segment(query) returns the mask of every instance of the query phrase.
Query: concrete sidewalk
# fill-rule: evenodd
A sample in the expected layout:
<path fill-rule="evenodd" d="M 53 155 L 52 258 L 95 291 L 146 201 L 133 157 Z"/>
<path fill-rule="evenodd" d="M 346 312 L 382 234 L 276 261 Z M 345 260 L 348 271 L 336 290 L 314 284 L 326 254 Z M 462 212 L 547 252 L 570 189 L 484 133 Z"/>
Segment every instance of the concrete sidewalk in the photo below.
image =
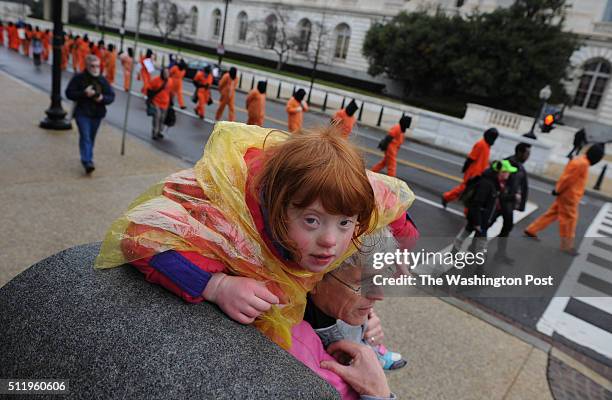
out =
<path fill-rule="evenodd" d="M 5 94 L 0 99 L 0 179 L 3 188 L 0 194 L 0 223 L 4 228 L 0 233 L 0 286 L 34 263 L 61 250 L 80 244 L 101 241 L 110 223 L 123 212 L 131 201 L 149 186 L 174 171 L 187 167 L 182 161 L 154 149 L 150 144 L 128 136 L 125 156 L 119 155 L 121 134 L 115 129 L 103 123 L 95 148 L 96 170 L 91 177 L 85 175 L 79 161 L 77 128 L 70 131 L 46 131 L 39 128 L 38 124 L 49 104 L 49 96 L 0 72 L 0 86 Z M 536 347 L 456 307 L 436 298 L 389 298 L 377 307 L 385 328 L 388 347 L 405 355 L 410 361 L 406 368 L 389 374 L 391 386 L 401 399 L 552 399 L 546 375 L 548 358 L 545 346 Z"/>

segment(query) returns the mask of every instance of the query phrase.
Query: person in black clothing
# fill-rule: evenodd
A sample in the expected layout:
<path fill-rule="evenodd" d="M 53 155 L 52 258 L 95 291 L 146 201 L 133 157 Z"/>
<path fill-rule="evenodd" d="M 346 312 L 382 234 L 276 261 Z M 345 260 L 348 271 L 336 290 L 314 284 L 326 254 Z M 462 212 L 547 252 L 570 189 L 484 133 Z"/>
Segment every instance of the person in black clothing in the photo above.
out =
<path fill-rule="evenodd" d="M 505 193 L 508 179 L 510 174 L 519 171 L 507 160 L 502 160 L 493 162 L 490 168 L 484 171 L 482 175 L 474 182 L 473 194 L 466 200 L 467 214 L 467 224 L 459 233 L 456 237 L 453 244 L 452 252 L 459 252 L 465 240 L 469 237 L 472 232 L 476 232 L 470 250 L 476 252 L 482 252 L 486 253 L 487 236 L 487 232 L 498 205 L 498 201 Z M 466 192 L 468 192 L 473 189 L 466 188 Z"/>
<path fill-rule="evenodd" d="M 65 91 L 66 97 L 76 102 L 73 113 L 75 119 L 79 130 L 79 145 L 81 161 L 86 173 L 89 174 L 95 170 L 93 159 L 93 149 L 96 135 L 102 119 L 106 114 L 106 106 L 110 104 L 114 101 L 115 95 L 113 90 L 106 79 L 100 73 L 100 60 L 94 55 L 88 55 L 86 58 L 86 68 L 85 72 L 74 75 L 70 81 Z"/>
<path fill-rule="evenodd" d="M 499 202 L 489 226 L 491 226 L 501 215 L 503 219 L 503 224 L 502 229 L 498 237 L 503 239 L 498 240 L 498 246 L 493 260 L 512 265 L 515 261 L 507 255 L 507 238 L 513 227 L 513 214 L 514 210 L 524 211 L 528 195 L 528 180 L 527 173 L 523 165 L 530 156 L 531 145 L 526 143 L 519 143 L 515 148 L 515 154 L 505 159 L 514 167 L 517 168 L 517 172 L 510 175 L 507 181 L 505 191 L 500 197 Z"/>
<path fill-rule="evenodd" d="M 584 128 L 580 128 L 575 134 L 573 144 L 573 149 L 569 152 L 567 156 L 570 160 L 572 159 L 574 155 L 578 155 L 585 144 L 586 145 L 588 142 L 586 137 L 586 133 Z"/>

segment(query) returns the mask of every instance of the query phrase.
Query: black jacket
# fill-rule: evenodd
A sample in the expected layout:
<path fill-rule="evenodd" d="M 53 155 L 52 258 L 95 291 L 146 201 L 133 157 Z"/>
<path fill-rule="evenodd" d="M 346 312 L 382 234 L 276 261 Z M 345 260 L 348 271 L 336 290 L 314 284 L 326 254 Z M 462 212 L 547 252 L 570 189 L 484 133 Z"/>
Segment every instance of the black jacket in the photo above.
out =
<path fill-rule="evenodd" d="M 66 97 L 71 100 L 75 101 L 76 105 L 74 111 L 74 116 L 84 116 L 92 118 L 103 118 L 106 114 L 106 105 L 113 103 L 115 96 L 114 91 L 106 79 L 101 75 L 96 78 L 92 76 L 87 72 L 83 72 L 74 76 L 70 81 L 65 91 Z M 93 85 L 96 95 L 90 98 L 85 95 L 85 90 L 89 85 Z M 103 94 L 103 100 L 97 103 L 94 99 L 99 94 Z"/>
<path fill-rule="evenodd" d="M 488 227 L 495 211 L 496 202 L 500 195 L 500 187 L 497 173 L 490 168 L 487 168 L 480 177 L 476 184 L 475 192 L 469 206 L 468 211 L 467 218 L 472 226 Z"/>
<path fill-rule="evenodd" d="M 512 210 L 517 209 L 524 212 L 528 194 L 528 178 L 527 173 L 522 163 L 517 160 L 515 156 L 510 157 L 506 158 L 512 165 L 518 169 L 517 173 L 510 174 L 507 182 L 506 189 L 502 197 L 502 207 L 511 207 Z M 516 204 L 516 194 L 521 193 L 521 199 L 520 203 Z"/>

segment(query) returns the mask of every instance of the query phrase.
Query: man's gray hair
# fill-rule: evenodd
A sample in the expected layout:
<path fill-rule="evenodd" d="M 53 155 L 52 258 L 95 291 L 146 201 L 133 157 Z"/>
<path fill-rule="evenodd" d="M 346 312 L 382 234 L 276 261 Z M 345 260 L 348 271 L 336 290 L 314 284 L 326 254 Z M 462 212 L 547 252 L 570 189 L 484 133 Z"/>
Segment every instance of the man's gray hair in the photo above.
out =
<path fill-rule="evenodd" d="M 388 226 L 369 234 L 362 236 L 362 245 L 360 250 L 356 252 L 348 258 L 338 267 L 337 271 L 347 268 L 355 267 L 370 268 L 372 267 L 375 253 L 393 253 L 398 249 L 398 244 Z"/>
<path fill-rule="evenodd" d="M 96 55 L 92 54 L 88 54 L 90 55 L 87 55 L 85 61 L 86 61 L 86 65 L 89 66 L 92 62 L 97 61 L 99 61 L 99 59 Z"/>

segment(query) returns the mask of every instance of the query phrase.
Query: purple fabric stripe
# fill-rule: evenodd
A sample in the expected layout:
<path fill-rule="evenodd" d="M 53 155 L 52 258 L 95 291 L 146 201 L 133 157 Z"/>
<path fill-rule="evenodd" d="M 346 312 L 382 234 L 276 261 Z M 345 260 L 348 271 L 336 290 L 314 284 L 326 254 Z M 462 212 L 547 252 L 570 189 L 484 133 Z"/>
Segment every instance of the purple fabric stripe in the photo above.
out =
<path fill-rule="evenodd" d="M 152 266 L 167 277 L 186 293 L 193 297 L 197 297 L 201 296 L 212 275 L 211 273 L 204 271 L 175 251 L 171 250 L 158 254 L 151 259 L 150 264 Z"/>

